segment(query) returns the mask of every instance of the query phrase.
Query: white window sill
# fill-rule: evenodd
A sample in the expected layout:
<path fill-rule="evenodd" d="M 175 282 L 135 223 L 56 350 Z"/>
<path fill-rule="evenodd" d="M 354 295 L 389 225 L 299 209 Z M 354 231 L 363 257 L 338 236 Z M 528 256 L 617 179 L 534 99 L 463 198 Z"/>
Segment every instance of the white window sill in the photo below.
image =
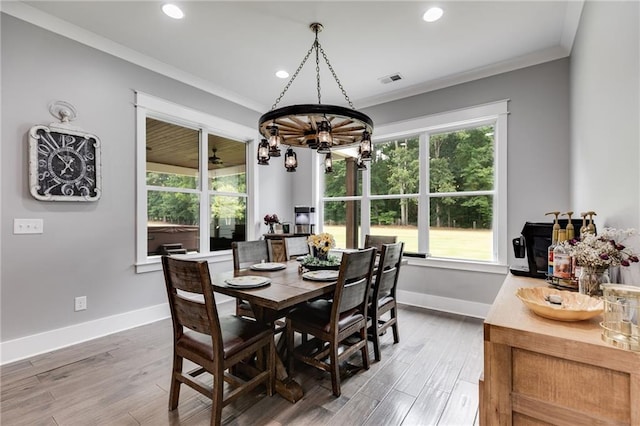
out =
<path fill-rule="evenodd" d="M 414 266 L 437 268 L 488 273 L 501 274 L 506 275 L 508 272 L 508 265 L 503 265 L 495 263 L 478 262 L 446 259 L 426 258 L 418 258 L 406 257 L 403 259 L 407 260 L 407 265 Z"/>
<path fill-rule="evenodd" d="M 206 260 L 210 263 L 219 263 L 233 260 L 231 250 L 220 250 L 220 251 L 205 253 L 197 253 L 182 255 L 178 256 L 185 259 L 200 260 Z M 138 263 L 135 265 L 136 269 L 136 273 L 142 273 L 162 271 L 161 256 L 151 256 L 147 258 L 146 262 Z"/>

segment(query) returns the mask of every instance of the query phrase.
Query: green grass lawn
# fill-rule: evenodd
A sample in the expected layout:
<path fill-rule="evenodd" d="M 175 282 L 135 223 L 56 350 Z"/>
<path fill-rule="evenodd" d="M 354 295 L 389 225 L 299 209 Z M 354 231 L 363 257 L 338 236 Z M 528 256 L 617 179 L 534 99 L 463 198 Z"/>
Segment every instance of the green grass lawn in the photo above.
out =
<path fill-rule="evenodd" d="M 446 228 L 431 228 L 430 237 L 430 254 L 434 257 L 441 257 L 492 261 L 492 254 L 493 234 L 491 230 L 455 229 Z M 373 235 L 396 235 L 398 240 L 405 243 L 404 251 L 418 252 L 418 239 L 416 227 L 390 226 L 372 226 L 369 232 Z M 330 226 L 324 225 L 324 231 L 332 234 L 335 238 L 337 247 L 346 247 L 345 226 Z"/>

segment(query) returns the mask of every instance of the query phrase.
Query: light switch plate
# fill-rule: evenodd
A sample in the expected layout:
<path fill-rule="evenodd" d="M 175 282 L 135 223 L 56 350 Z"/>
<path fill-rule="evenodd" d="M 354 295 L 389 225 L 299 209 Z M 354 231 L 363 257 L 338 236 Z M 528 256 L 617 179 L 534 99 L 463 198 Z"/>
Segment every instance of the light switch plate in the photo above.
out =
<path fill-rule="evenodd" d="M 43 219 L 14 219 L 14 234 L 43 234 Z"/>

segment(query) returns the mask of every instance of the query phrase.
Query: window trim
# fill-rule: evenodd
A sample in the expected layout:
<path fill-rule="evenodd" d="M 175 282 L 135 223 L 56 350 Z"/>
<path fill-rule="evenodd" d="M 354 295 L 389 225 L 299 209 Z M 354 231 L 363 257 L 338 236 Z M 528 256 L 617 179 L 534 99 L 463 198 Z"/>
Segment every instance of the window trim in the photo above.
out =
<path fill-rule="evenodd" d="M 506 272 L 508 250 L 507 239 L 507 139 L 508 131 L 507 124 L 509 98 L 502 100 L 382 125 L 376 128 L 373 142 L 381 142 L 418 134 L 420 139 L 419 150 L 421 175 L 428 177 L 420 180 L 418 194 L 402 194 L 402 199 L 411 196 L 419 198 L 419 206 L 428 205 L 428 199 L 432 197 L 428 190 L 429 162 L 424 149 L 428 149 L 428 138 L 430 134 L 467 128 L 489 123 L 494 124 L 494 173 L 496 184 L 493 190 L 487 192 L 494 196 L 493 233 L 494 261 L 482 261 L 429 257 L 422 259 L 411 259 L 408 264 L 441 268 L 500 273 Z M 400 198 L 386 195 L 370 195 L 370 186 L 369 169 L 363 171 L 363 185 L 362 196 L 358 197 L 361 201 L 361 237 L 370 232 L 369 211 L 365 209 L 365 199 L 368 206 L 371 200 L 377 199 Z M 418 229 L 426 228 L 429 220 L 428 213 L 418 212 Z M 419 247 L 428 247 L 428 233 L 419 231 Z M 335 199 L 318 196 L 316 204 L 321 208 L 324 202 Z M 321 227 L 324 219 L 322 214 L 319 221 Z M 324 182 L 321 175 L 317 181 Z"/>
<path fill-rule="evenodd" d="M 200 130 L 200 169 L 206 166 L 208 151 L 206 136 L 210 133 L 230 138 L 245 143 L 247 163 L 246 167 L 247 239 L 255 238 L 255 227 L 251 226 L 255 221 L 257 200 L 250 194 L 255 194 L 257 183 L 255 162 L 249 160 L 253 157 L 249 154 L 255 151 L 256 130 L 252 128 L 171 102 L 139 91 L 135 91 L 136 121 L 136 237 L 135 261 L 136 273 L 141 273 L 161 270 L 160 256 L 147 256 L 147 196 L 146 173 L 146 118 L 148 117 L 165 121 L 186 127 Z M 230 250 L 221 250 L 216 252 L 207 251 L 186 255 L 190 258 L 207 260 L 211 262 L 225 262 L 231 259 Z M 189 191 L 199 194 L 212 194 L 213 191 L 208 188 L 207 174 L 200 172 L 200 189 Z M 207 217 L 208 211 L 204 206 L 205 203 L 200 203 L 200 218 Z M 201 227 L 201 238 L 204 232 L 208 236 L 208 230 Z M 205 243 L 201 243 L 201 249 Z"/>

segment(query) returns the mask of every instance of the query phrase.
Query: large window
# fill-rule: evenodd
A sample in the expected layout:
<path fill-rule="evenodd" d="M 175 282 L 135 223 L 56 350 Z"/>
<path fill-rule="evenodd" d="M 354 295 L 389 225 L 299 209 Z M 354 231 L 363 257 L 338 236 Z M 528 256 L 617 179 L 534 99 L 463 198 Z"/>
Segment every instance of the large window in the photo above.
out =
<path fill-rule="evenodd" d="M 138 152 L 144 161 L 138 161 L 138 246 L 137 251 L 138 265 L 156 264 L 161 254 L 181 253 L 201 257 L 217 251 L 230 249 L 232 241 L 246 241 L 248 232 L 247 226 L 250 207 L 247 162 L 248 145 L 241 131 L 225 122 L 187 109 L 168 105 L 158 99 L 138 94 Z M 208 120 L 215 124 L 216 130 L 205 124 Z M 229 127 L 228 132 L 221 131 L 225 124 Z"/>
<path fill-rule="evenodd" d="M 348 248 L 361 246 L 364 234 L 395 235 L 405 243 L 405 252 L 423 253 L 427 258 L 504 264 L 506 259 L 506 129 L 507 101 L 496 103 L 390 125 L 377 129 L 372 158 L 365 171 L 350 166 L 356 154 L 347 148 L 333 154 L 343 161 L 334 161 L 336 173 L 324 175 L 324 192 L 321 202 L 323 213 L 323 230 L 334 233 L 338 244 Z M 355 205 L 350 217 L 347 212 L 349 204 Z"/>

